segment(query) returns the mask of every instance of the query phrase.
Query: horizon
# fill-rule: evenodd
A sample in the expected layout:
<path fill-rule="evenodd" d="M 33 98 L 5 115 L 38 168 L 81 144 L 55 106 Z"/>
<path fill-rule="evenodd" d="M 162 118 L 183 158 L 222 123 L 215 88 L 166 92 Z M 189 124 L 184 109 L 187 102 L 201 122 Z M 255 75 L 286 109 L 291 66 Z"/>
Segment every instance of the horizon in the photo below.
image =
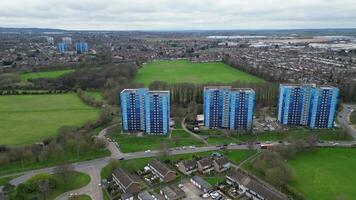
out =
<path fill-rule="evenodd" d="M 350 27 L 355 28 L 356 14 L 356 4 L 351 0 L 342 0 L 338 1 L 320 0 L 309 1 L 303 0 L 293 0 L 286 2 L 282 0 L 252 0 L 248 2 L 240 0 L 223 0 L 218 2 L 211 0 L 196 0 L 192 1 L 186 0 L 177 1 L 163 0 L 93 0 L 89 1 L 85 0 L 72 1 L 68 0 L 32 0 L 28 2 L 21 0 L 3 0 L 0 7 L 0 23 L 1 27 L 30 28 L 34 27 L 71 30 L 98 30 L 102 31 L 139 30 L 231 30 L 302 29 L 339 28 Z"/>

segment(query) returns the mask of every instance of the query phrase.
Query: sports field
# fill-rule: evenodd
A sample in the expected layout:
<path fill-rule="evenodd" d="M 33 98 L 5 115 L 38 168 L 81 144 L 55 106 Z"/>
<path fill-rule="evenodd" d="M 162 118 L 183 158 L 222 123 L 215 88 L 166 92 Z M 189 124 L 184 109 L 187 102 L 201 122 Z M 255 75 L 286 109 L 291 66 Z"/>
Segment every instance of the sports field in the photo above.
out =
<path fill-rule="evenodd" d="M 58 94 L 54 95 L 24 95 L 0 96 L 0 145 L 18 145 L 29 144 L 42 141 L 44 139 L 54 136 L 59 128 L 63 126 L 78 126 L 89 120 L 95 120 L 99 115 L 99 110 L 83 103 L 76 94 Z"/>
<path fill-rule="evenodd" d="M 20 75 L 21 79 L 21 80 L 25 81 L 30 79 L 41 78 L 56 78 L 68 73 L 71 73 L 75 71 L 74 69 L 69 69 L 67 70 L 60 70 L 52 71 L 42 72 L 38 72 L 24 73 Z"/>
<path fill-rule="evenodd" d="M 145 84 L 146 86 L 153 82 L 157 80 L 166 82 L 171 83 L 183 82 L 196 83 L 206 83 L 210 82 L 221 83 L 230 83 L 238 80 L 242 82 L 260 83 L 265 81 L 259 78 L 233 68 L 223 63 L 218 62 L 206 63 L 195 63 L 185 60 L 176 60 L 174 61 L 153 61 L 148 63 L 141 68 L 135 78 L 135 82 Z"/>
<path fill-rule="evenodd" d="M 322 148 L 317 151 L 310 151 L 299 155 L 294 159 L 288 161 L 295 174 L 295 179 L 289 184 L 303 194 L 305 195 L 306 199 L 311 200 L 320 200 L 318 199 L 329 200 L 341 199 L 350 200 L 355 199 L 356 195 L 355 184 L 356 186 L 356 173 L 355 169 L 356 163 L 356 149 L 342 148 Z"/>

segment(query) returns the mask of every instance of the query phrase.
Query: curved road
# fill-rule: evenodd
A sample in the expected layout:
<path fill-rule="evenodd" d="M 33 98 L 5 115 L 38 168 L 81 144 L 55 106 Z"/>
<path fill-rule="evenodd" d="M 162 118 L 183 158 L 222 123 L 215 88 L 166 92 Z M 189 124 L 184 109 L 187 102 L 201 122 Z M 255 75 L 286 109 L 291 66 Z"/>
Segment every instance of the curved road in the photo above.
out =
<path fill-rule="evenodd" d="M 356 139 L 356 130 L 350 123 L 350 116 L 352 112 L 352 110 L 356 112 L 356 105 L 352 104 L 344 104 L 342 105 L 342 109 L 339 113 L 338 116 L 338 120 L 340 124 L 347 132 L 350 135 L 355 139 Z"/>

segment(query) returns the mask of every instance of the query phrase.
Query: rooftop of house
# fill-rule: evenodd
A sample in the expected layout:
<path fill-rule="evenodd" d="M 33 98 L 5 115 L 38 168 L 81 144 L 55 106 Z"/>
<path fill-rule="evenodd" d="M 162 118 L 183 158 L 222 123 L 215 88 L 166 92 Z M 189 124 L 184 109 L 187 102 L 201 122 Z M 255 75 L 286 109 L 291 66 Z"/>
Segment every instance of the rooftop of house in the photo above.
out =
<path fill-rule="evenodd" d="M 165 165 L 156 159 L 152 159 L 151 161 L 150 159 L 149 165 L 159 172 L 161 174 L 164 176 L 168 174 L 170 172 L 174 172 L 174 171 L 170 169 Z"/>

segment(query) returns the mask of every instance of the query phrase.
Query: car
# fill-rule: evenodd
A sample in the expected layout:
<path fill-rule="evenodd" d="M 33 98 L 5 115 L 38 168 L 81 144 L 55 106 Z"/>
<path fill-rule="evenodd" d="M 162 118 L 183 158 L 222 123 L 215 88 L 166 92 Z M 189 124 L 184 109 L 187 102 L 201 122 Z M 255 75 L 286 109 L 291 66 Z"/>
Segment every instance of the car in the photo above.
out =
<path fill-rule="evenodd" d="M 150 153 L 152 151 L 150 150 L 146 150 L 145 153 Z"/>
<path fill-rule="evenodd" d="M 183 188 L 185 186 L 182 184 L 178 184 L 179 189 L 180 188 Z"/>
<path fill-rule="evenodd" d="M 238 144 L 234 143 L 231 143 L 228 145 L 232 146 L 236 146 Z"/>
<path fill-rule="evenodd" d="M 211 196 L 207 193 L 205 193 L 200 196 L 204 199 L 205 199 L 210 197 Z"/>
<path fill-rule="evenodd" d="M 180 150 L 181 148 L 180 147 L 176 147 L 175 150 Z"/>
<path fill-rule="evenodd" d="M 185 150 L 188 148 L 185 146 L 183 146 L 182 149 Z"/>
<path fill-rule="evenodd" d="M 100 183 L 98 183 L 98 186 L 101 187 L 103 185 Z"/>
<path fill-rule="evenodd" d="M 119 160 L 126 160 L 124 159 L 126 158 L 123 157 L 119 158 Z"/>
<path fill-rule="evenodd" d="M 229 145 L 227 144 L 223 144 L 224 147 L 227 147 Z"/>
<path fill-rule="evenodd" d="M 197 147 L 193 146 L 188 147 L 191 149 L 195 149 Z"/>

